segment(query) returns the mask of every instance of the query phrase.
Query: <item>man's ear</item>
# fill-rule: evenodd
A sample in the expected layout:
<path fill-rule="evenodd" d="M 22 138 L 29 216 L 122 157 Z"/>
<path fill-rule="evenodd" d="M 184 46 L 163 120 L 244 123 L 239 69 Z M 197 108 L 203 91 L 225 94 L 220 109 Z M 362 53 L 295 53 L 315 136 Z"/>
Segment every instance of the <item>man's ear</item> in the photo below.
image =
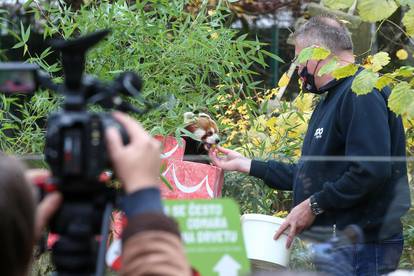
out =
<path fill-rule="evenodd" d="M 192 112 L 185 112 L 184 115 L 184 123 L 187 124 L 191 123 L 195 121 L 195 114 Z"/>

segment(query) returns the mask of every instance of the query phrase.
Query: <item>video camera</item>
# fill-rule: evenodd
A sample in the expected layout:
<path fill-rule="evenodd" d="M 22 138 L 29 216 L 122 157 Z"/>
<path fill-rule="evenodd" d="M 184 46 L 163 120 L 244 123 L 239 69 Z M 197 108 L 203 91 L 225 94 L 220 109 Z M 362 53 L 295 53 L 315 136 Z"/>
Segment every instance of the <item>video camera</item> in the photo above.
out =
<path fill-rule="evenodd" d="M 59 85 L 54 83 L 51 78 L 34 64 L 18 63 L 0 63 L 0 92 L 8 94 L 13 93 L 33 93 L 39 86 L 53 90 L 64 96 L 63 108 L 49 116 L 47 123 L 45 157 L 52 172 L 52 182 L 63 195 L 64 201 L 58 213 L 50 224 L 51 232 L 59 234 L 60 238 L 52 249 L 53 260 L 59 275 L 104 275 L 104 257 L 109 225 L 109 218 L 117 195 L 116 190 L 103 184 L 99 179 L 104 170 L 111 167 L 107 154 L 105 136 L 105 130 L 109 127 L 116 127 L 120 132 L 124 144 L 128 144 L 128 136 L 125 130 L 109 113 L 87 111 L 87 104 L 96 104 L 106 109 L 111 108 L 126 112 L 146 113 L 152 106 L 140 96 L 141 79 L 133 72 L 125 72 L 109 84 L 84 74 L 86 51 L 106 36 L 109 32 L 105 30 L 72 40 L 56 40 L 51 43 L 53 49 L 61 52 L 64 77 L 64 83 Z M 122 99 L 121 95 L 134 97 L 146 107 L 141 111 Z M 101 244 L 97 252 L 99 241 L 95 238 L 101 233 Z"/>

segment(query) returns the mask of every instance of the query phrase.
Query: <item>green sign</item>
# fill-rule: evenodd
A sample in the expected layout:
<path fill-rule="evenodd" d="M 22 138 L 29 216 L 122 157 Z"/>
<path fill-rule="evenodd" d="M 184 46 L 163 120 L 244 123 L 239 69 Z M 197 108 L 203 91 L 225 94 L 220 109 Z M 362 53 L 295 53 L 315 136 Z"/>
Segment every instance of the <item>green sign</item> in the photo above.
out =
<path fill-rule="evenodd" d="M 187 256 L 192 266 L 203 276 L 234 276 L 247 275 L 250 271 L 250 264 L 247 258 L 240 226 L 240 215 L 238 206 L 232 199 L 216 199 L 214 200 L 169 200 L 165 201 L 165 213 L 170 216 L 174 217 L 179 224 L 183 240 L 185 245 Z"/>

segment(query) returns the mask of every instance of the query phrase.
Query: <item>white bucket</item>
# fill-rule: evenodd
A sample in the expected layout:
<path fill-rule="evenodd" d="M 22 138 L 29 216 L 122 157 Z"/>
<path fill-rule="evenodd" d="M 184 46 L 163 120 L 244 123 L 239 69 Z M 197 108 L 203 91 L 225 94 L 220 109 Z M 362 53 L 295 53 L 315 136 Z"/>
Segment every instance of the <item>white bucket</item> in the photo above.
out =
<path fill-rule="evenodd" d="M 283 233 L 277 241 L 272 238 L 284 220 L 284 219 L 276 217 L 258 214 L 244 214 L 241 218 L 241 224 L 248 258 L 254 261 L 258 260 L 259 261 L 269 262 L 280 266 L 287 267 L 289 263 L 289 259 L 291 250 L 286 248 L 287 235 Z"/>

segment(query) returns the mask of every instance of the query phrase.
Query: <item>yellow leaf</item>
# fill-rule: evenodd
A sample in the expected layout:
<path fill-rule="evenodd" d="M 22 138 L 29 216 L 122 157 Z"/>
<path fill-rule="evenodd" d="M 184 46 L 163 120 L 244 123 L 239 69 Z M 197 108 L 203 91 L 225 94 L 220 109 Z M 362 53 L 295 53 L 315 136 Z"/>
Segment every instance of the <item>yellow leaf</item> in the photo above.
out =
<path fill-rule="evenodd" d="M 288 85 L 290 81 L 290 79 L 286 72 L 285 72 L 280 79 L 278 83 L 279 88 L 280 87 L 284 87 Z"/>
<path fill-rule="evenodd" d="M 354 75 L 357 71 L 358 70 L 358 66 L 356 64 L 352 64 L 352 63 L 345 66 L 341 67 L 337 69 L 332 72 L 332 76 L 337 79 L 339 79 Z"/>
<path fill-rule="evenodd" d="M 330 8 L 335 9 L 346 9 L 351 7 L 354 1 L 355 0 L 322 0 L 323 5 Z"/>
<path fill-rule="evenodd" d="M 312 111 L 313 104 L 314 100 L 314 94 L 310 93 L 300 93 L 302 94 L 298 95 L 294 101 L 294 104 L 299 111 L 304 112 L 308 112 Z"/>
<path fill-rule="evenodd" d="M 271 117 L 268 121 L 267 119 L 266 126 L 270 128 L 270 129 L 275 127 L 277 119 L 275 117 Z"/>
<path fill-rule="evenodd" d="M 379 52 L 372 57 L 372 68 L 373 72 L 377 72 L 380 70 L 390 62 L 390 58 L 388 53 L 384 52 Z"/>
<path fill-rule="evenodd" d="M 381 90 L 386 86 L 394 82 L 394 80 L 386 74 L 382 76 L 376 81 L 375 88 L 378 88 L 376 89 Z"/>
<path fill-rule="evenodd" d="M 215 32 L 211 34 L 211 39 L 215 40 L 219 37 L 218 33 Z"/>
<path fill-rule="evenodd" d="M 216 13 L 216 11 L 214 10 L 208 10 L 208 15 L 211 16 L 215 15 Z"/>
<path fill-rule="evenodd" d="M 276 217 L 280 217 L 283 218 L 287 216 L 289 214 L 288 211 L 279 211 L 273 215 Z"/>
<path fill-rule="evenodd" d="M 363 0 L 357 2 L 357 6 L 359 14 L 363 21 L 376 22 L 387 18 L 390 16 L 396 11 L 398 7 L 394 0 Z"/>
<path fill-rule="evenodd" d="M 414 92 L 413 90 L 408 83 L 403 81 L 403 82 L 398 83 L 393 89 L 388 101 L 388 107 L 394 112 L 399 115 L 406 114 L 412 117 L 413 113 L 412 106 L 413 108 L 414 96 Z"/>
<path fill-rule="evenodd" d="M 414 35 L 414 8 L 410 8 L 410 10 L 404 14 L 404 16 L 402 20 L 402 22 L 406 29 L 406 31 L 412 38 Z"/>
<path fill-rule="evenodd" d="M 351 88 L 353 92 L 354 92 L 358 95 L 364 95 L 370 93 L 373 89 L 379 77 L 377 73 L 367 69 L 361 72 L 357 75 L 353 81 Z"/>
<path fill-rule="evenodd" d="M 312 60 L 323 60 L 327 58 L 331 53 L 329 49 L 326 49 L 322 47 L 314 47 L 312 55 Z"/>
<path fill-rule="evenodd" d="M 406 50 L 405 49 L 401 49 L 397 51 L 396 54 L 397 58 L 400 60 L 406 60 L 408 58 L 408 54 Z"/>

